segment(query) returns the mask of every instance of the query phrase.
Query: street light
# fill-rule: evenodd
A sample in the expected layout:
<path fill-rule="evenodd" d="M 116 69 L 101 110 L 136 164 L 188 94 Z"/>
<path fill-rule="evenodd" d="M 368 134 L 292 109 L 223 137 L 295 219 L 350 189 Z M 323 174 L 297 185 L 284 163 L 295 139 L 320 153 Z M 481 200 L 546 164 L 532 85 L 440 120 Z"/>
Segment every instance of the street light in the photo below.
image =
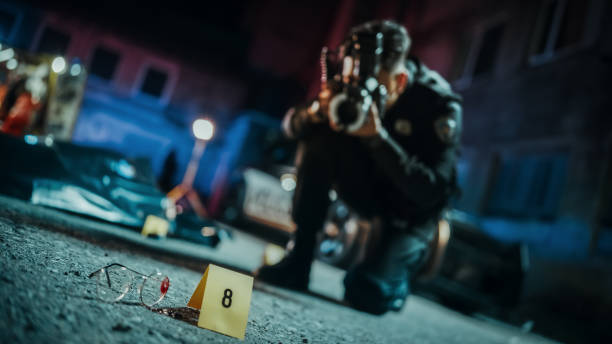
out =
<path fill-rule="evenodd" d="M 53 71 L 58 74 L 62 73 L 65 69 L 66 65 L 66 62 L 64 58 L 60 56 L 58 56 L 52 61 L 52 65 L 51 66 Z"/>
<path fill-rule="evenodd" d="M 212 139 L 214 132 L 214 125 L 209 119 L 198 119 L 193 122 L 192 127 L 193 134 L 197 139 L 193 147 L 192 156 L 185 174 L 182 184 L 186 188 L 190 189 L 196 176 L 197 170 L 208 140 Z"/>
<path fill-rule="evenodd" d="M 193 183 L 195 179 L 200 161 L 203 155 L 207 142 L 214 136 L 214 124 L 209 119 L 196 119 L 192 125 L 192 131 L 196 139 L 192 152 L 192 155 L 181 184 L 172 189 L 167 195 L 167 197 L 175 202 L 185 197 L 196 213 L 204 218 L 207 214 L 206 210 L 201 203 L 197 194 L 193 189 Z"/>
<path fill-rule="evenodd" d="M 214 127 L 213 123 L 209 120 L 205 119 L 198 119 L 193 122 L 192 128 L 194 135 L 197 139 L 207 141 L 211 139 L 214 133 Z"/>

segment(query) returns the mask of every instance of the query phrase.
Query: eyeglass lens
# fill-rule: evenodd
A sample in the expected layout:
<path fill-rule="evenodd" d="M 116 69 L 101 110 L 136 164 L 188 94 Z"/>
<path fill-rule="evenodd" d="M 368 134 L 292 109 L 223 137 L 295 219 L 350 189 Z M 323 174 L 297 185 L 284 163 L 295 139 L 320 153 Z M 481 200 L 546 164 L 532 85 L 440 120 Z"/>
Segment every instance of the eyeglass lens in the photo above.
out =
<path fill-rule="evenodd" d="M 97 274 L 97 294 L 100 299 L 107 302 L 114 302 L 120 300 L 128 293 L 133 281 L 133 276 L 131 272 L 124 267 L 120 266 L 111 266 L 100 270 Z"/>
<path fill-rule="evenodd" d="M 140 292 L 140 296 L 141 300 L 144 304 L 148 306 L 152 306 L 160 302 L 165 296 L 168 290 L 170 285 L 169 278 L 165 276 L 160 273 L 155 273 L 148 276 L 143 282 Z"/>

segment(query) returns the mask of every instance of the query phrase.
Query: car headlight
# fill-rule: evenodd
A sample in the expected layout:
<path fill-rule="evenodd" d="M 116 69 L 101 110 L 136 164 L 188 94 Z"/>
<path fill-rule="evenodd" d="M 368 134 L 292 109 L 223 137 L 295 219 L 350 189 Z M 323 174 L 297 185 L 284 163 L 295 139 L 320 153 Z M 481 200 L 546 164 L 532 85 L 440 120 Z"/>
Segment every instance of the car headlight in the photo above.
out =
<path fill-rule="evenodd" d="M 281 187 L 286 191 L 290 192 L 294 190 L 296 187 L 296 178 L 295 174 L 289 173 L 287 173 L 282 175 L 280 179 L 281 183 Z"/>

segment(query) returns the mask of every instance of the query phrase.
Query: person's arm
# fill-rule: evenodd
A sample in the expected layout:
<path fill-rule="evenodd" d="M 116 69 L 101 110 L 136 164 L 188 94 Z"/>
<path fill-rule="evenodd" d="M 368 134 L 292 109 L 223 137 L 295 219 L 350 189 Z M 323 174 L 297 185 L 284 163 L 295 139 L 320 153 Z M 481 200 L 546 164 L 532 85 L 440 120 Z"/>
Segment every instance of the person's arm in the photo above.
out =
<path fill-rule="evenodd" d="M 285 115 L 282 124 L 283 131 L 288 138 L 296 139 L 300 139 L 308 135 L 316 127 L 327 122 L 326 116 L 320 111 L 319 102 L 316 100 L 290 108 Z"/>
<path fill-rule="evenodd" d="M 449 104 L 447 112 L 438 117 L 437 124 L 454 126 L 449 129 L 448 138 L 444 137 L 445 134 L 438 131 L 437 135 L 442 144 L 437 161 L 434 166 L 427 165 L 416 156 L 408 154 L 404 148 L 395 140 L 391 137 L 384 127 L 380 127 L 377 135 L 367 139 L 366 142 L 372 156 L 381 169 L 391 180 L 396 187 L 409 199 L 424 206 L 437 204 L 449 196 L 454 180 L 454 171 L 456 160 L 458 137 L 461 127 L 461 107 L 457 102 Z"/>

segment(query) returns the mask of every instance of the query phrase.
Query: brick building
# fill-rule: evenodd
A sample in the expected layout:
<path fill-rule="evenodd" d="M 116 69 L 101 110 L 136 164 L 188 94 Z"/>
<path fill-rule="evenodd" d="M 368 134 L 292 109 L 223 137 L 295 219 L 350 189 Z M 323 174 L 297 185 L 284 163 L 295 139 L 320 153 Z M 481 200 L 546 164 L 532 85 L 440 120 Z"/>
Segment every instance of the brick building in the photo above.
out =
<path fill-rule="evenodd" d="M 439 0 L 427 2 L 412 30 L 415 41 L 415 51 L 424 61 L 450 79 L 464 98 L 463 160 L 460 165 L 460 180 L 463 187 L 463 196 L 455 205 L 460 209 L 486 218 L 484 224 L 511 231 L 541 231 L 540 236 L 552 234 L 573 236 L 574 242 L 567 249 L 586 252 L 589 231 L 598 229 L 597 222 L 609 223 L 610 204 L 605 205 L 609 187 L 609 162 L 612 122 L 608 116 L 610 85 L 610 24 L 602 20 L 612 12 L 612 6 L 604 1 L 545 0 L 537 1 L 477 1 L 457 2 Z M 524 233 L 527 239 L 534 233 Z"/>

